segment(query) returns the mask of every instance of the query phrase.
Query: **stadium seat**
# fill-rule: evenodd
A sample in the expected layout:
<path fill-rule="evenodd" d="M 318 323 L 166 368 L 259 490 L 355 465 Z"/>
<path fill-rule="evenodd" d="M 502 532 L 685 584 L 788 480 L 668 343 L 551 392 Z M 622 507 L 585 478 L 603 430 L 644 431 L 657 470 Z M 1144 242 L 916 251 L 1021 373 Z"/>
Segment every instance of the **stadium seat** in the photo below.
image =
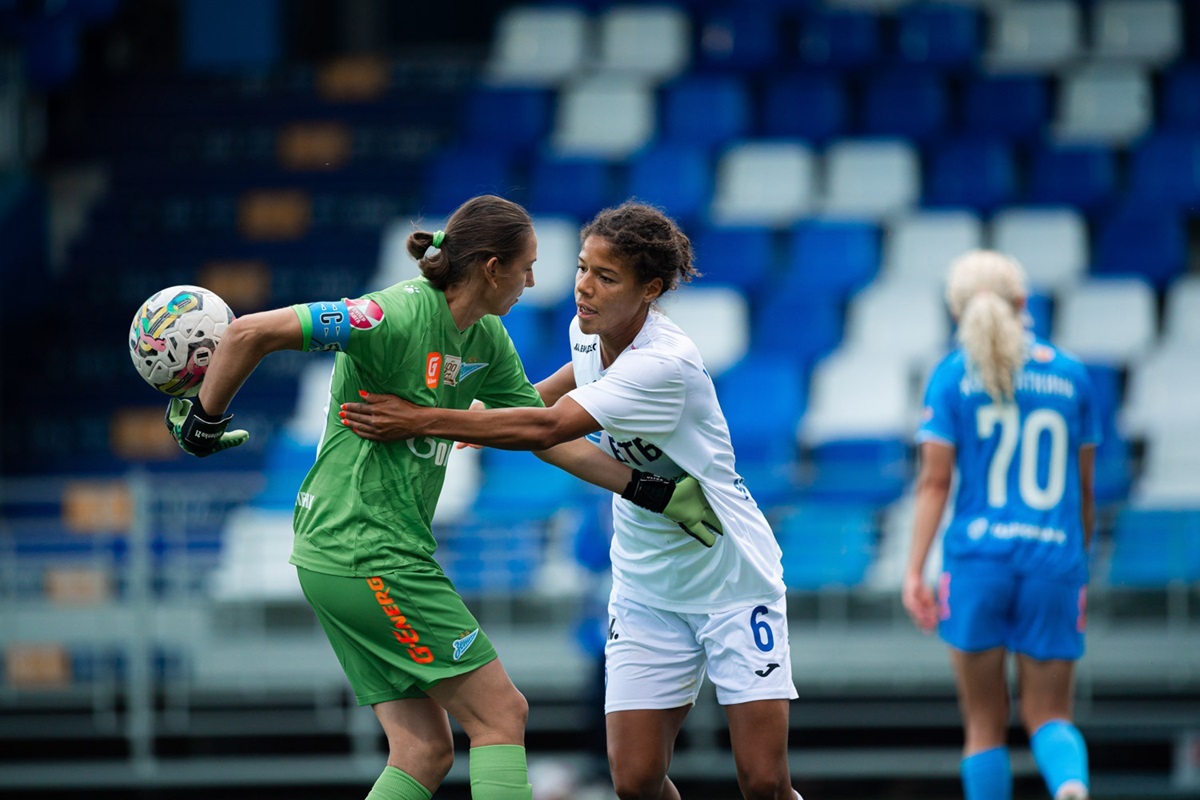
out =
<path fill-rule="evenodd" d="M 877 508 L 888 505 L 902 495 L 912 477 L 908 442 L 899 438 L 829 440 L 802 451 L 797 491 L 804 501 L 869 504 Z"/>
<path fill-rule="evenodd" d="M 689 66 L 691 51 L 691 26 L 689 17 L 682 9 L 667 5 L 635 5 L 631 3 L 610 6 L 601 10 L 595 19 L 598 30 L 598 56 L 597 69 L 606 74 L 628 74 L 654 82 L 668 80 L 678 75 Z"/>
<path fill-rule="evenodd" d="M 544 522 L 561 509 L 570 506 L 582 491 L 583 484 L 575 477 L 539 459 L 531 452 L 484 448 L 481 452 L 481 482 L 470 511 L 470 518 L 491 522 L 512 521 Z M 459 450 L 453 454 L 451 460 L 461 454 Z"/>
<path fill-rule="evenodd" d="M 486 69 L 487 80 L 499 84 L 538 86 L 554 86 L 576 75 L 587 63 L 591 20 L 581 8 L 569 6 L 515 6 L 503 11 L 497 21 L 491 54 Z"/>
<path fill-rule="evenodd" d="M 1091 381 L 1096 412 L 1099 418 L 1102 438 L 1095 455 L 1094 488 L 1096 502 L 1101 505 L 1124 501 L 1128 496 L 1132 479 L 1132 455 L 1129 441 L 1119 424 L 1118 412 L 1122 403 L 1122 371 L 1113 365 L 1087 364 L 1087 370 Z"/>
<path fill-rule="evenodd" d="M 964 108 L 964 127 L 969 134 L 989 136 L 1002 136 L 1012 139 L 1029 140 L 1040 136 L 1049 123 L 1050 98 L 1045 78 L 1035 75 L 1006 75 L 996 76 L 982 75 L 971 78 L 965 87 Z"/>
<path fill-rule="evenodd" d="M 1096 142 L 1117 145 L 1127 144 L 1149 130 L 1153 122 L 1154 105 L 1150 80 L 1146 70 L 1140 66 L 1115 63 L 1089 63 L 1066 72 L 1060 79 L 1056 118 L 1053 124 L 1054 137 L 1061 142 Z"/>
<path fill-rule="evenodd" d="M 808 406 L 800 426 L 799 439 L 802 446 L 815 447 L 828 442 L 854 440 L 908 440 L 915 424 L 910 387 L 910 371 L 908 366 L 892 358 L 867 351 L 846 351 L 838 350 L 817 364 L 811 375 Z"/>
<path fill-rule="evenodd" d="M 432 212 L 447 215 L 467 199 L 480 194 L 488 193 L 506 196 L 510 193 L 510 161 L 502 150 L 481 147 L 461 148 L 456 147 L 436 154 L 428 160 L 424 179 L 423 206 Z"/>
<path fill-rule="evenodd" d="M 784 580 L 789 589 L 809 591 L 838 587 L 853 587 L 862 583 L 875 554 L 877 533 L 874 508 L 867 504 L 838 504 L 806 503 L 773 520 L 773 528 L 783 553 Z"/>
<path fill-rule="evenodd" d="M 613 159 L 625 158 L 652 140 L 656 126 L 654 95 L 648 84 L 638 77 L 593 76 L 574 81 L 560 89 L 554 130 L 550 138 L 551 147 L 558 155 L 580 155 Z"/>
<path fill-rule="evenodd" d="M 563 215 L 586 221 L 612 200 L 612 176 L 608 162 L 602 159 L 586 157 L 558 157 L 545 155 L 535 159 L 530 171 L 528 208 L 531 213 L 543 215 Z"/>
<path fill-rule="evenodd" d="M 993 248 L 1014 258 L 1023 266 L 1032 289 L 1050 292 L 1060 291 L 1073 284 L 1086 272 L 1089 261 L 1088 231 L 1086 221 L 1077 210 L 1067 207 L 1011 207 L 998 210 L 991 220 L 991 239 Z"/>
<path fill-rule="evenodd" d="M 1200 483 L 1195 478 L 1200 469 L 1200 428 L 1192 418 L 1172 428 L 1160 425 L 1148 431 L 1144 441 L 1144 451 L 1139 474 L 1129 494 L 1130 501 L 1134 503 L 1174 508 L 1200 509 Z M 1181 393 L 1178 402 L 1183 403 L 1194 400 L 1198 393 L 1193 379 L 1185 392 Z M 1196 369 L 1194 361 L 1189 367 Z"/>
<path fill-rule="evenodd" d="M 896 14 L 896 40 L 900 60 L 906 63 L 948 67 L 967 67 L 977 60 L 981 44 L 981 26 L 978 11 L 965 5 L 929 3 L 904 6 Z"/>
<path fill-rule="evenodd" d="M 1124 367 L 1144 355 L 1154 343 L 1157 331 L 1156 301 L 1153 288 L 1147 281 L 1138 278 L 1112 279 L 1092 279 L 1081 282 L 1058 300 L 1053 338 L 1059 345 L 1086 361 Z"/>
<path fill-rule="evenodd" d="M 1116 211 L 1099 223 L 1100 228 L 1096 241 L 1092 273 L 1096 275 L 1139 276 L 1146 278 L 1160 289 L 1186 270 L 1188 262 L 1187 230 L 1182 214 L 1174 209 L 1130 201 L 1126 206 Z"/>
<path fill-rule="evenodd" d="M 1032 290 L 1026 300 L 1026 310 L 1029 316 L 1029 322 L 1032 330 L 1035 335 L 1044 339 L 1050 339 L 1053 328 L 1053 312 L 1054 302 L 1051 296 Z"/>
<path fill-rule="evenodd" d="M 718 398 L 731 434 L 739 471 L 753 464 L 755 473 L 765 472 L 775 465 L 784 464 L 790 467 L 796 456 L 795 432 L 805 406 L 804 368 L 799 360 L 777 353 L 749 353 L 715 379 Z M 751 490 L 757 493 L 759 488 L 751 481 Z M 758 497 L 760 504 L 764 502 L 764 497 Z"/>
<path fill-rule="evenodd" d="M 908 211 L 918 203 L 921 195 L 920 161 L 915 146 L 904 140 L 865 139 L 861 140 L 837 140 L 830 144 L 825 153 L 825 188 L 821 208 L 824 216 L 880 220 Z"/>
<path fill-rule="evenodd" d="M 1174 206 L 1182 210 L 1200 204 L 1200 132 L 1182 132 L 1152 133 L 1140 141 L 1133 150 L 1130 171 L 1130 187 L 1128 197 L 1132 200 L 1153 204 Z"/>
<path fill-rule="evenodd" d="M 806 373 L 813 364 L 833 351 L 840 343 L 843 332 L 843 307 L 837 295 L 815 292 L 791 296 L 771 294 L 752 317 L 752 352 L 771 354 L 778 357 L 794 359 L 801 363 Z"/>
<path fill-rule="evenodd" d="M 775 64 L 780 52 L 780 22 L 777 9 L 765 4 L 751 7 L 719 7 L 709 13 L 702 19 L 698 39 L 697 56 L 702 65 L 737 71 L 763 68 Z"/>
<path fill-rule="evenodd" d="M 550 309 L 572 296 L 580 247 L 579 234 L 580 226 L 576 220 L 568 217 L 533 214 L 534 229 L 538 240 L 538 257 L 534 267 L 535 285 L 525 290 L 520 299 L 521 304 Z M 565 337 L 565 331 L 556 331 L 551 335 Z"/>
<path fill-rule="evenodd" d="M 1073 0 L 1018 0 L 991 7 L 988 44 L 983 63 L 990 71 L 1032 73 L 1053 71 L 1075 60 L 1083 51 L 1082 13 L 1079 4 Z"/>
<path fill-rule="evenodd" d="M 842 134 L 846 127 L 849 113 L 845 87 L 838 72 L 803 72 L 788 74 L 768 74 L 765 78 L 762 118 L 763 132 L 767 137 L 792 137 L 816 143 L 820 143 Z"/>
<path fill-rule="evenodd" d="M 854 296 L 849 304 L 842 350 L 852 354 L 867 352 L 887 357 L 913 368 L 938 359 L 947 351 L 950 343 L 950 320 L 942 296 L 941 287 L 934 283 L 918 283 L 890 279 L 874 281 Z"/>
<path fill-rule="evenodd" d="M 1167 436 L 1200 426 L 1195 414 L 1200 400 L 1200 350 L 1177 348 L 1159 348 L 1129 365 L 1127 390 L 1121 412 L 1121 429 L 1133 437 L 1145 437 L 1157 432 Z"/>
<path fill-rule="evenodd" d="M 539 87 L 492 87 L 480 86 L 470 91 L 464 101 L 461 128 L 463 141 L 475 147 L 499 148 L 514 151 L 529 151 L 535 148 L 549 132 L 553 113 L 553 99 L 549 90 Z"/>
<path fill-rule="evenodd" d="M 777 287 L 778 295 L 794 298 L 812 294 L 840 301 L 869 283 L 877 273 L 879 262 L 879 237 L 877 227 L 871 223 L 852 221 L 806 221 L 795 226 L 792 232 L 787 261 L 787 271 Z"/>
<path fill-rule="evenodd" d="M 1091 53 L 1104 60 L 1125 59 L 1149 65 L 1160 65 L 1173 61 L 1182 49 L 1184 30 L 1183 14 L 1178 0 L 1097 0 L 1092 11 Z"/>
<path fill-rule="evenodd" d="M 741 359 L 748 350 L 750 341 L 749 308 L 745 297 L 735 287 L 712 285 L 682 286 L 661 299 L 662 310 L 696 343 L 708 373 L 715 378 Z"/>
<path fill-rule="evenodd" d="M 1162 347 L 1169 350 L 1195 348 L 1200 348 L 1200 275 L 1185 275 L 1172 283 L 1167 290 L 1164 312 L 1162 342 Z"/>
<path fill-rule="evenodd" d="M 506 516 L 436 526 L 435 533 L 439 544 L 438 560 L 458 592 L 468 596 L 507 595 L 520 592 L 528 592 L 534 588 L 539 570 L 545 560 L 545 519 Z M 521 454 L 528 458 L 534 458 L 529 454 Z"/>
<path fill-rule="evenodd" d="M 765 284 L 767 277 L 772 273 L 775 261 L 773 231 L 765 226 L 704 226 L 691 236 L 696 268 L 702 273 L 702 284 L 710 282 L 736 286 L 752 299 Z"/>
<path fill-rule="evenodd" d="M 1118 515 L 1113 530 L 1113 550 L 1108 580 L 1111 585 L 1135 588 L 1160 588 L 1174 582 L 1189 583 L 1200 579 L 1200 512 L 1194 509 L 1178 510 L 1135 507 L 1124 508 Z"/>
<path fill-rule="evenodd" d="M 874 136 L 893 136 L 923 142 L 941 134 L 947 125 L 949 105 L 945 84 L 939 73 L 928 69 L 906 68 L 873 73 L 866 81 L 863 103 L 863 127 L 866 134 Z"/>
<path fill-rule="evenodd" d="M 663 110 L 659 136 L 662 141 L 708 147 L 722 145 L 729 141 L 746 135 L 749 131 L 751 116 L 750 100 L 745 85 L 737 76 L 698 75 L 685 77 L 667 86 L 662 90 Z"/>
<path fill-rule="evenodd" d="M 1200 66 L 1192 63 L 1182 63 L 1167 72 L 1164 82 L 1163 95 L 1162 124 L 1159 130 L 1175 130 L 1200 131 Z"/>
<path fill-rule="evenodd" d="M 1103 144 L 1077 144 L 1068 146 L 1046 145 L 1036 148 L 1033 155 L 1030 181 L 1029 202 L 1041 204 L 1074 206 L 1086 212 L 1092 212 L 1108 203 L 1117 193 L 1117 172 L 1116 157 L 1112 148 Z"/>
<path fill-rule="evenodd" d="M 932 153 L 923 200 L 926 207 L 965 207 L 981 213 L 987 213 L 1015 198 L 1017 175 L 1013 152 L 1007 141 L 993 137 L 971 137 L 945 142 Z"/>
<path fill-rule="evenodd" d="M 702 148 L 692 145 L 662 143 L 643 150 L 631 157 L 628 167 L 628 196 L 660 206 L 670 215 L 684 225 L 705 214 L 712 191 L 713 178 L 710 158 Z"/>
<path fill-rule="evenodd" d="M 719 224 L 765 224 L 777 227 L 788 226 L 812 209 L 815 198 L 815 160 L 811 150 L 796 141 L 775 141 L 748 140 L 731 145 L 720 157 L 717 165 L 716 182 L 711 208 L 712 219 Z"/>
<path fill-rule="evenodd" d="M 887 281 L 912 282 L 940 288 L 944 284 L 951 262 L 969 250 L 979 249 L 983 243 L 983 226 L 978 216 L 969 211 L 919 211 L 893 219 L 885 229 L 882 275 Z"/>
<path fill-rule="evenodd" d="M 865 67 L 874 64 L 880 57 L 881 46 L 880 17 L 868 11 L 844 9 L 830 9 L 805 13 L 800 20 L 799 52 L 801 60 L 809 65 L 833 67 L 839 69 Z"/>

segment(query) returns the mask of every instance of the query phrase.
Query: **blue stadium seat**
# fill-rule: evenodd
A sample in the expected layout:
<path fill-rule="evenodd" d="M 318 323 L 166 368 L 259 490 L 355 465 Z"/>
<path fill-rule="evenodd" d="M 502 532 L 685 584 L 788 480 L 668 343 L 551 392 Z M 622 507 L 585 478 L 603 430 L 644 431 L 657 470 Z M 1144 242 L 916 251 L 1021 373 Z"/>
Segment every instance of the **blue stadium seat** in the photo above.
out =
<path fill-rule="evenodd" d="M 799 359 L 783 354 L 752 352 L 717 378 L 716 383 L 719 400 L 729 426 L 739 463 L 743 460 L 756 463 L 790 461 L 795 457 L 795 431 L 805 407 L 803 365 Z"/>
<path fill-rule="evenodd" d="M 814 72 L 769 75 L 765 79 L 762 119 L 764 135 L 771 137 L 794 137 L 818 143 L 841 135 L 846 130 L 848 111 L 845 87 L 838 72 Z"/>
<path fill-rule="evenodd" d="M 931 65 L 944 67 L 969 65 L 977 61 L 981 46 L 981 22 L 977 10 L 964 5 L 928 3 L 902 7 L 897 14 L 897 47 L 900 59 L 906 63 Z"/>
<path fill-rule="evenodd" d="M 778 10 L 767 4 L 757 4 L 753 6 L 734 9 L 727 7 L 720 8 L 707 15 L 700 21 L 697 52 L 698 60 L 702 65 L 735 70 L 745 70 L 769 67 L 779 58 L 781 29 Z"/>
<path fill-rule="evenodd" d="M 458 591 L 466 595 L 505 594 L 529 590 L 544 559 L 544 526 L 536 521 L 489 520 L 440 526 L 434 530 L 439 543 L 438 560 Z"/>
<path fill-rule="evenodd" d="M 805 221 L 796 225 L 793 230 L 787 262 L 788 272 L 781 282 L 779 295 L 793 298 L 815 294 L 842 300 L 868 283 L 875 277 L 880 261 L 880 243 L 878 227 L 870 223 L 855 221 Z"/>
<path fill-rule="evenodd" d="M 989 212 L 1013 199 L 1016 191 L 1016 168 L 1011 146 L 1002 139 L 986 137 L 972 137 L 945 142 L 932 152 L 924 199 L 924 205 L 932 207 L 966 207 L 981 213 Z"/>
<path fill-rule="evenodd" d="M 473 517 L 493 522 L 504 520 L 545 521 L 559 510 L 572 504 L 583 488 L 582 482 L 566 472 L 544 462 L 529 452 L 486 448 L 482 451 L 481 462 L 483 479 L 472 507 Z"/>
<path fill-rule="evenodd" d="M 1032 329 L 1035 334 L 1042 338 L 1050 338 L 1052 326 L 1053 298 L 1049 295 L 1031 291 L 1027 300 L 1027 310 L 1033 322 Z"/>
<path fill-rule="evenodd" d="M 1187 269 L 1188 257 L 1187 228 L 1182 214 L 1172 208 L 1143 204 L 1132 201 L 1110 215 L 1101 223 L 1096 242 L 1092 272 L 1097 275 L 1112 276 L 1139 276 L 1148 280 L 1161 290 Z"/>
<path fill-rule="evenodd" d="M 513 341 L 528 376 L 534 381 L 539 380 L 562 365 L 563 359 L 558 357 L 562 348 L 560 338 L 561 332 L 549 330 L 549 315 L 545 309 L 523 303 L 519 303 L 500 319 Z"/>
<path fill-rule="evenodd" d="M 541 88 L 507 87 L 478 87 L 470 92 L 464 100 L 461 127 L 463 139 L 471 145 L 492 147 L 513 151 L 528 150 L 537 146 L 550 131 L 553 111 L 553 102 L 549 91 Z"/>
<path fill-rule="evenodd" d="M 853 68 L 870 66 L 879 60 L 881 51 L 880 17 L 873 12 L 837 9 L 807 13 L 800 19 L 800 56 L 802 61 L 807 64 L 840 68 Z"/>
<path fill-rule="evenodd" d="M 806 374 L 814 363 L 834 350 L 842 340 L 844 321 L 843 305 L 839 301 L 840 290 L 834 290 L 824 294 L 816 291 L 791 295 L 774 294 L 768 297 L 752 318 L 752 351 L 758 353 L 765 353 L 794 358 L 800 361 Z"/>
<path fill-rule="evenodd" d="M 1177 510 L 1125 508 L 1118 515 L 1113 532 L 1113 547 L 1109 580 L 1111 585 L 1135 588 L 1160 588 L 1176 582 L 1188 583 L 1200 580 L 1200 512 L 1193 510 Z"/>
<path fill-rule="evenodd" d="M 944 81 L 937 72 L 919 68 L 903 68 L 873 74 L 868 78 L 865 90 L 863 113 L 865 133 L 872 135 L 905 137 L 920 142 L 941 134 L 948 123 L 949 105 Z"/>
<path fill-rule="evenodd" d="M 509 192 L 509 159 L 502 151 L 489 148 L 456 148 L 440 151 L 429 158 L 425 172 L 423 193 L 424 207 L 430 212 L 437 214 L 451 212 L 465 200 L 473 196 L 485 193 L 491 193 L 507 196 Z"/>
<path fill-rule="evenodd" d="M 698 146 L 662 143 L 643 150 L 629 160 L 627 195 L 660 206 L 669 214 L 684 224 L 700 215 L 707 208 L 712 192 L 712 163 L 704 150 Z"/>
<path fill-rule="evenodd" d="M 867 571 L 875 557 L 877 544 L 877 525 L 874 508 L 870 505 L 805 503 L 772 522 L 781 549 L 785 583 L 789 589 L 810 591 L 834 587 L 853 587 L 865 581 Z"/>
<path fill-rule="evenodd" d="M 580 156 L 568 157 L 543 156 L 536 158 L 531 169 L 528 205 L 530 212 L 538 214 L 559 214 L 587 220 L 610 202 L 612 193 L 610 168 L 604 159 Z"/>
<path fill-rule="evenodd" d="M 1095 211 L 1113 198 L 1116 192 L 1117 180 L 1116 158 L 1113 150 L 1102 144 L 1077 144 L 1064 146 L 1046 145 L 1035 150 L 1032 161 L 1029 198 L 1032 203 L 1075 206 L 1086 212 Z"/>
<path fill-rule="evenodd" d="M 1049 121 L 1049 96 L 1045 79 L 1034 75 L 1016 76 L 981 76 L 973 78 L 965 88 L 964 111 L 965 130 L 971 134 L 1002 136 L 1014 139 L 1030 139 L 1038 136 Z"/>
<path fill-rule="evenodd" d="M 1180 207 L 1193 207 L 1200 203 L 1200 129 L 1195 132 L 1174 132 L 1153 134 L 1140 142 L 1133 151 L 1130 172 L 1130 200 Z"/>
<path fill-rule="evenodd" d="M 691 236 L 695 263 L 701 274 L 703 283 L 713 282 L 736 286 L 752 297 L 762 287 L 775 262 L 773 232 L 771 228 L 760 226 L 705 226 Z"/>
<path fill-rule="evenodd" d="M 743 136 L 748 132 L 751 120 L 750 100 L 742 80 L 736 76 L 694 75 L 676 81 L 663 89 L 663 111 L 660 126 L 660 138 L 665 141 L 713 147 Z"/>
<path fill-rule="evenodd" d="M 1193 63 L 1187 63 L 1169 71 L 1165 78 L 1162 99 L 1162 129 L 1200 131 L 1200 65 Z"/>
<path fill-rule="evenodd" d="M 911 471 L 910 449 L 907 442 L 897 439 L 878 439 L 831 440 L 808 449 L 802 456 L 802 479 L 798 490 L 805 499 L 826 502 L 845 502 L 871 504 L 879 507 L 895 501 L 902 495 L 912 478 Z"/>

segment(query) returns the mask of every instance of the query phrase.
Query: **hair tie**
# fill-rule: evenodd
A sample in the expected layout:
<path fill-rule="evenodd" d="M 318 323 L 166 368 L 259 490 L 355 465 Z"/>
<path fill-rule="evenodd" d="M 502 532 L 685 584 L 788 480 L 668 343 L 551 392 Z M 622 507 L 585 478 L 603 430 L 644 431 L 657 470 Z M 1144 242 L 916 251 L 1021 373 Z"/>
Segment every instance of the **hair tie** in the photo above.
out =
<path fill-rule="evenodd" d="M 445 232 L 442 230 L 437 230 L 432 236 L 432 247 L 440 249 L 445 237 Z"/>

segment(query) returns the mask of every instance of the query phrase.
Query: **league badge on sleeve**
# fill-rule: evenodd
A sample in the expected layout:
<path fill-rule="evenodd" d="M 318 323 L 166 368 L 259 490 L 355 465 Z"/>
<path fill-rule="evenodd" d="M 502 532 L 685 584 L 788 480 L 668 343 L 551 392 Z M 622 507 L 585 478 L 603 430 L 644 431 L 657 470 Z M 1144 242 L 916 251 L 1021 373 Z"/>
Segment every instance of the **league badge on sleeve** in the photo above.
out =
<path fill-rule="evenodd" d="M 348 309 L 350 325 L 355 329 L 364 330 L 372 329 L 379 325 L 384 319 L 384 313 L 382 309 L 373 299 L 357 299 L 353 300 L 347 299 L 346 304 Z"/>

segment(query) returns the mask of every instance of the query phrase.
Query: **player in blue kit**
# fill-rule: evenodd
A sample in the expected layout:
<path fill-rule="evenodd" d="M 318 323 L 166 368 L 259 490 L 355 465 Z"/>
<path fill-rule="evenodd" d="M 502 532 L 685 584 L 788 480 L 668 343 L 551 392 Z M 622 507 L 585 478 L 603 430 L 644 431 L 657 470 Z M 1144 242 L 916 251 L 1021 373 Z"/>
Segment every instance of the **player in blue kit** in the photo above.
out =
<path fill-rule="evenodd" d="M 1006 675 L 1008 653 L 1014 654 L 1018 673 L 1020 716 L 1039 769 L 1055 800 L 1086 800 L 1088 794 L 1087 752 L 1083 738 L 1072 722 L 1075 663 L 1083 654 L 1089 542 L 1094 518 L 1093 471 L 1099 427 L 1087 370 L 1078 360 L 1028 332 L 1023 321 L 1027 296 L 1024 273 L 1015 260 L 991 251 L 970 251 L 952 263 L 945 295 L 957 324 L 960 346 L 936 367 L 926 389 L 923 419 L 917 434 L 921 463 L 917 484 L 912 548 L 903 583 L 903 604 L 915 623 L 924 630 L 936 628 L 950 649 L 966 737 L 961 772 L 966 800 L 1010 800 L 1012 783 L 1006 735 L 1011 711 Z M 950 495 L 955 467 L 959 473 L 953 515 L 943 537 L 943 569 L 935 592 L 923 579 L 924 565 Z"/>

